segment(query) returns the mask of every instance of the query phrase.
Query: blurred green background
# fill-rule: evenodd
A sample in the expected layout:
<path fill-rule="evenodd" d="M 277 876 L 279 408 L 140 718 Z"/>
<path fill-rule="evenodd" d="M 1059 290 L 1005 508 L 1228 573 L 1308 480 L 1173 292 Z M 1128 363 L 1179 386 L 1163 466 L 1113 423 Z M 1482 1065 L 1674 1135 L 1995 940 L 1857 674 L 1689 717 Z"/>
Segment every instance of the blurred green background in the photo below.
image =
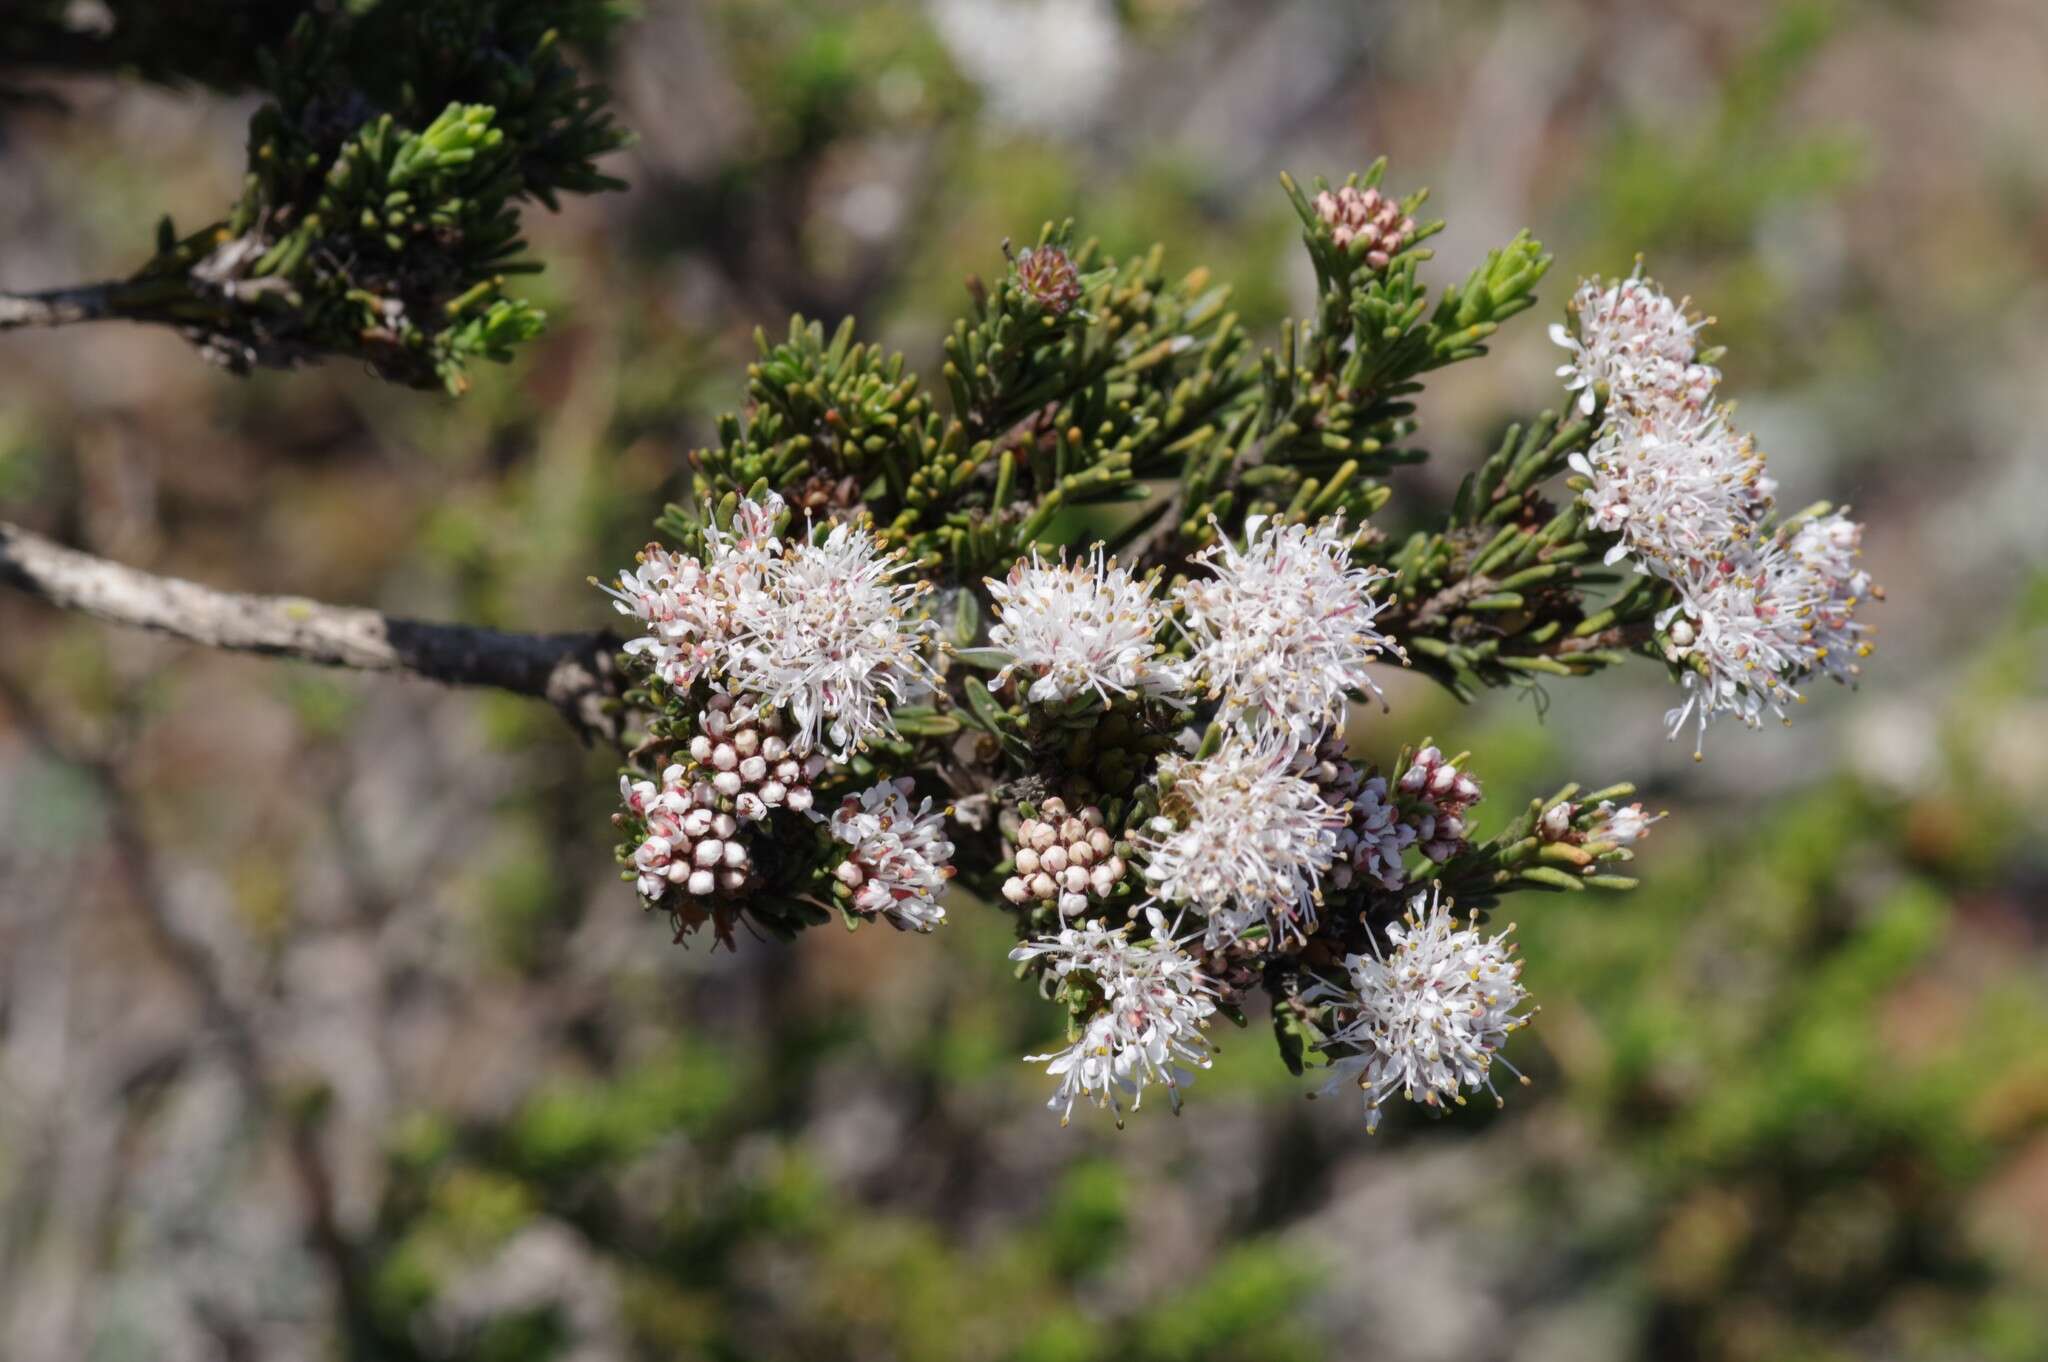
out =
<path fill-rule="evenodd" d="M 1352 735 L 1379 756 L 1422 734 L 1477 751 L 1482 835 L 1547 783 L 1634 778 L 1671 817 L 1640 850 L 1640 892 L 1514 902 L 1540 1016 L 1512 1056 L 1536 1080 L 1504 1109 L 1400 1119 L 1369 1140 L 1353 1103 L 1305 1103 L 1255 1023 L 1193 1089 L 1187 1113 L 1057 1127 L 1025 1053 L 1054 1022 L 1006 967 L 1003 920 L 963 904 L 933 939 L 821 930 L 795 946 L 673 947 L 610 865 L 611 766 L 535 703 L 214 655 L 0 599 L 0 1355 L 10 1359 L 923 1359 L 1477 1362 L 2048 1358 L 2048 272 L 2048 12 L 2035 0 L 1815 4 L 1269 0 L 652 0 L 604 65 L 640 143 L 608 166 L 633 188 L 532 221 L 550 335 L 459 403 L 387 387 L 342 365 L 236 381 L 204 367 L 173 334 L 119 326 L 0 337 L 0 513 L 113 558 L 212 582 L 523 628 L 597 627 L 607 612 L 584 578 L 624 563 L 737 388 L 754 326 L 849 313 L 927 372 L 966 275 L 1000 268 L 1000 242 L 1070 214 L 1117 253 L 1164 241 L 1170 264 L 1211 266 L 1266 334 L 1309 295 L 1278 173 L 1340 175 L 1388 152 L 1395 187 L 1433 186 L 1442 279 L 1526 224 L 1557 252 L 1552 309 L 1581 272 L 1650 268 L 1718 317 L 1729 382 L 1793 504 L 1851 501 L 1888 599 L 1862 693 L 1819 692 L 1790 731 L 1716 730 L 1700 767 L 1658 725 L 1670 691 L 1653 669 L 1468 708 L 1406 683 Z M 38 288 L 115 274 L 140 256 L 159 212 L 200 220 L 233 196 L 247 105 L 84 81 L 0 115 L 0 286 Z M 1400 482 L 1392 515 L 1446 494 L 1506 421 L 1558 401 L 1546 307 L 1422 399 L 1433 464 Z"/>

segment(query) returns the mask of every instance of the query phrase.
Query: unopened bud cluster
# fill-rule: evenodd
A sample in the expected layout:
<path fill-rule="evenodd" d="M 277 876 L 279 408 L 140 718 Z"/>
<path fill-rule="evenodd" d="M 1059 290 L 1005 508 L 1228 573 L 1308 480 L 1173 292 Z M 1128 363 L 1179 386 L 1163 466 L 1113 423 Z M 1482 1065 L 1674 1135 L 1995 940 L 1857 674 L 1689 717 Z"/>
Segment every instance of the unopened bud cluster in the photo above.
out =
<path fill-rule="evenodd" d="M 1048 244 L 1023 250 L 1017 256 L 1013 265 L 1019 287 L 1045 311 L 1056 316 L 1063 315 L 1079 300 L 1083 292 L 1078 271 L 1070 255 L 1058 245 Z"/>
<path fill-rule="evenodd" d="M 682 764 L 672 764 L 664 770 L 660 783 L 621 777 L 621 793 L 626 812 L 617 819 L 625 827 L 636 826 L 642 837 L 629 855 L 639 893 L 650 902 L 661 903 L 674 891 L 698 898 L 737 894 L 748 885 L 752 860 L 735 815 L 718 809 L 718 795 L 710 781 L 694 778 Z"/>
<path fill-rule="evenodd" d="M 1092 900 L 1106 900 L 1126 876 L 1127 866 L 1105 824 L 1102 809 L 1090 804 L 1069 815 L 1065 802 L 1056 796 L 1042 801 L 1035 815 L 1021 820 L 1014 835 L 1012 856 L 1015 872 L 1002 884 L 1002 896 L 1012 904 L 1055 903 L 1063 919 L 1087 910 Z"/>
<path fill-rule="evenodd" d="M 1405 820 L 1414 828 L 1416 841 L 1425 856 L 1439 864 L 1447 862 L 1468 845 L 1467 811 L 1483 797 L 1479 782 L 1456 765 L 1446 761 L 1437 746 L 1427 746 L 1418 752 L 1397 784 L 1401 794 L 1414 802 Z"/>
<path fill-rule="evenodd" d="M 784 808 L 797 813 L 808 813 L 815 803 L 811 783 L 826 767 L 826 759 L 819 753 L 798 754 L 784 735 L 780 712 L 758 705 L 738 703 L 721 692 L 712 696 L 699 718 L 700 732 L 691 740 L 688 750 L 716 793 L 726 799 L 741 818 L 759 821 L 772 809 Z"/>
<path fill-rule="evenodd" d="M 1335 245 L 1361 255 L 1372 269 L 1383 269 L 1393 256 L 1412 242 L 1416 229 L 1415 219 L 1404 214 L 1398 202 L 1375 188 L 1362 189 L 1348 184 L 1333 191 L 1320 192 L 1313 201 L 1315 210 L 1331 228 Z"/>
<path fill-rule="evenodd" d="M 1326 737 L 1309 770 L 1332 804 L 1349 809 L 1349 820 L 1339 836 L 1338 853 L 1329 875 L 1331 885 L 1340 890 L 1367 883 L 1392 892 L 1409 883 L 1403 855 L 1413 847 L 1435 864 L 1445 864 L 1470 846 L 1470 808 L 1484 798 L 1480 783 L 1431 744 L 1416 753 L 1391 788 L 1383 775 L 1365 776 L 1344 759 L 1341 738 Z"/>

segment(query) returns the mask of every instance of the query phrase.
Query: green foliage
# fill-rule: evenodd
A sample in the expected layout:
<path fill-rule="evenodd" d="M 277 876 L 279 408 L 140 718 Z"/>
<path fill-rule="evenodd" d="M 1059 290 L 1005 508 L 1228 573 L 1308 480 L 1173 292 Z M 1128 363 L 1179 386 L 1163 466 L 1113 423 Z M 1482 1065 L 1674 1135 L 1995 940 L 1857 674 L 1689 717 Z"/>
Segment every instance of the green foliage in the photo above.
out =
<path fill-rule="evenodd" d="M 357 358 L 391 381 L 461 393 L 474 360 L 502 361 L 542 329 L 540 311 L 503 293 L 507 276 L 540 268 L 523 257 L 519 212 L 527 199 L 553 207 L 561 195 L 621 187 L 594 163 L 624 142 L 599 88 L 584 81 L 562 48 L 566 38 L 599 43 L 620 14 L 610 0 L 450 0 L 430 5 L 372 0 L 279 23 L 284 6 L 252 5 L 210 18 L 201 12 L 138 17 L 146 7 L 122 7 L 105 42 L 108 64 L 125 68 L 131 52 L 161 51 L 139 68 L 144 75 L 260 90 L 267 99 L 251 120 L 245 190 L 223 220 L 181 236 L 167 218 L 158 226 L 156 252 L 130 279 L 107 290 L 112 314 L 178 326 L 211 358 L 239 372 L 258 365 L 289 366 L 330 354 Z M 202 55 L 228 35 L 240 40 L 252 69 L 227 69 Z M 36 27 L 15 35 L 24 50 L 58 37 Z"/>

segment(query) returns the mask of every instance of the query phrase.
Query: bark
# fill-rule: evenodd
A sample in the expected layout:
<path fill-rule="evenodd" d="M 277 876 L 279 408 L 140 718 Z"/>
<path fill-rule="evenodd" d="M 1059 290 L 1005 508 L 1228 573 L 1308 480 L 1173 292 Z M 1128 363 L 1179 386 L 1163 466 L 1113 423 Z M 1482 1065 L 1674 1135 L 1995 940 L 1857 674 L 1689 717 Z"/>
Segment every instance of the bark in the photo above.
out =
<path fill-rule="evenodd" d="M 149 629 L 206 646 L 360 670 L 404 673 L 447 684 L 493 688 L 549 700 L 585 741 L 617 739 L 617 640 L 605 632 L 535 634 L 408 620 L 365 608 L 331 605 L 303 598 L 229 592 L 124 566 L 64 547 L 24 529 L 0 521 L 0 581 L 52 604 L 114 623 Z"/>

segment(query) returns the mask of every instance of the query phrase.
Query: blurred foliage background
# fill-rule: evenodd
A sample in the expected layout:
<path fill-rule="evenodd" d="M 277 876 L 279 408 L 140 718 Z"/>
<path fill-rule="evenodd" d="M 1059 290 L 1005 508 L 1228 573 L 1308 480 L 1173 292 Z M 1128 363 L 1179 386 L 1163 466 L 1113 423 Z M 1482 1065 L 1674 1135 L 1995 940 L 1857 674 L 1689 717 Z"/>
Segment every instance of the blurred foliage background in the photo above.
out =
<path fill-rule="evenodd" d="M 232 380 L 163 331 L 113 326 L 0 336 L 0 513 L 121 560 L 213 582 L 524 628 L 593 627 L 607 615 L 585 578 L 625 562 L 737 388 L 754 326 L 849 313 L 927 372 L 966 275 L 1000 268 L 1000 243 L 1070 213 L 1117 254 L 1164 241 L 1170 264 L 1209 264 L 1267 334 L 1309 291 L 1276 172 L 1341 174 L 1389 152 L 1396 187 L 1434 186 L 1444 277 L 1525 224 L 1557 252 L 1553 306 L 1579 272 L 1626 272 L 1635 254 L 1718 317 L 1729 379 L 1795 506 L 1826 493 L 1854 504 L 1889 599 L 1863 693 L 1821 695 L 1789 732 L 1716 731 L 1703 766 L 1660 737 L 1666 686 L 1651 670 L 1466 709 L 1410 683 L 1352 736 L 1380 756 L 1425 733 L 1480 754 L 1482 834 L 1563 770 L 1637 781 L 1672 816 L 1640 851 L 1641 891 L 1517 903 L 1539 1017 L 1513 1056 L 1536 1079 L 1502 1110 L 1400 1120 L 1369 1141 L 1352 1103 L 1304 1103 L 1255 1023 L 1194 1088 L 1188 1115 L 1058 1129 L 1024 1053 L 1049 1020 L 1003 963 L 1004 929 L 965 906 L 934 939 L 819 931 L 793 947 L 673 948 L 610 865 L 611 768 L 538 704 L 210 655 L 0 598 L 0 1356 L 50 1358 L 1315 1360 L 1990 1359 L 2048 1358 L 2048 384 L 2048 14 L 2033 0 L 1328 3 L 1324 0 L 651 0 L 602 62 L 639 144 L 605 163 L 632 188 L 530 218 L 550 333 L 459 401 L 393 389 L 345 365 Z M 119 272 L 163 210 L 200 221 L 235 193 L 247 103 L 80 78 L 0 110 L 0 286 L 41 288 Z M 1421 414 L 1438 462 L 1410 474 L 1389 515 L 1446 494 L 1505 422 L 1558 400 L 1541 311 L 1431 388 Z"/>

